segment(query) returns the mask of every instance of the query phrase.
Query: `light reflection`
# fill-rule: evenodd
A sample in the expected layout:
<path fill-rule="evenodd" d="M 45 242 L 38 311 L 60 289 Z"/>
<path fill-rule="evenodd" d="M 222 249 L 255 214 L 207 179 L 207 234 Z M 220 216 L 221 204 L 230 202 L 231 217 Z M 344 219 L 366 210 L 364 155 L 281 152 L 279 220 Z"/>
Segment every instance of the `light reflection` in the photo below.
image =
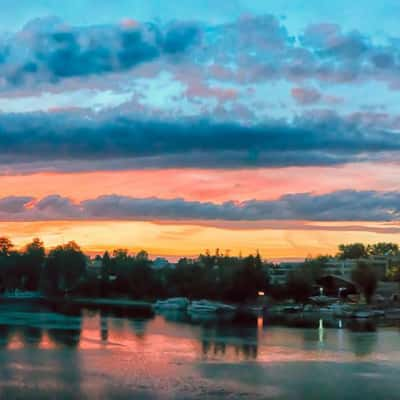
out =
<path fill-rule="evenodd" d="M 258 316 L 257 321 L 257 326 L 259 331 L 262 331 L 263 329 L 264 324 L 264 320 L 263 316 Z"/>
<path fill-rule="evenodd" d="M 318 330 L 319 336 L 319 343 L 323 344 L 324 340 L 324 332 L 323 319 L 320 319 L 319 322 L 319 326 Z"/>

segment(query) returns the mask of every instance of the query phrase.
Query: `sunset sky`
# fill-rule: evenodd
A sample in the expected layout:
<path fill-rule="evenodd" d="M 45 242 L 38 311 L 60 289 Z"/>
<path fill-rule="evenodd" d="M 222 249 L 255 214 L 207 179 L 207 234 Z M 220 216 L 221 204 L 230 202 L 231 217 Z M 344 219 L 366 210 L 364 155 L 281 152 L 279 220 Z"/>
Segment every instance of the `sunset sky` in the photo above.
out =
<path fill-rule="evenodd" d="M 172 0 L 19 0 L 17 8 L 11 0 L 0 0 L 0 51 L 0 234 L 9 236 L 19 247 L 39 235 L 48 247 L 75 239 L 85 250 L 94 253 L 120 247 L 135 251 L 144 248 L 155 256 L 193 256 L 207 249 L 229 249 L 232 254 L 261 252 L 266 259 L 287 259 L 334 252 L 340 242 L 400 241 L 400 23 L 400 2 L 396 0 L 338 0 L 331 2 L 316 0 Z"/>

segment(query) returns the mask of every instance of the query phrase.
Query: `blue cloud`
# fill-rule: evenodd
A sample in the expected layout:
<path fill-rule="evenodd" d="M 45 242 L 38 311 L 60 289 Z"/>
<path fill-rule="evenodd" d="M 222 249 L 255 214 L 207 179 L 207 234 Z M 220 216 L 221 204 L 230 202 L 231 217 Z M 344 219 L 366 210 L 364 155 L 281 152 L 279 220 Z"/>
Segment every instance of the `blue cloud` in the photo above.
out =
<path fill-rule="evenodd" d="M 200 27 L 194 23 L 172 23 L 164 27 L 153 23 L 134 26 L 111 25 L 75 28 L 66 28 L 58 18 L 46 18 L 33 21 L 25 26 L 22 32 L 7 40 L 0 53 L 0 68 L 6 81 L 10 86 L 22 86 L 28 82 L 39 83 L 43 82 L 54 83 L 65 78 L 76 77 L 83 77 L 127 70 L 140 64 L 153 61 L 163 56 L 179 56 L 189 50 L 191 46 L 199 42 L 200 34 Z"/>
<path fill-rule="evenodd" d="M 400 150 L 400 136 L 388 130 L 381 131 L 379 118 L 374 125 L 374 119 L 364 115 L 342 118 L 332 113 L 304 115 L 291 121 L 272 120 L 259 125 L 242 125 L 229 122 L 218 123 L 207 120 L 185 119 L 177 121 L 146 120 L 119 116 L 113 117 L 107 114 L 86 115 L 62 113 L 50 114 L 38 113 L 36 114 L 0 115 L 0 164 L 7 165 L 8 170 L 22 163 L 26 166 L 32 163 L 32 169 L 37 163 L 50 162 L 54 167 L 56 162 L 69 162 L 72 168 L 78 168 L 80 160 L 88 168 L 96 169 L 107 160 L 117 168 L 177 167 L 230 168 L 272 166 L 332 165 L 352 162 L 373 160 L 391 154 L 391 160 L 398 158 Z M 115 164 L 115 160 L 126 160 L 119 162 Z"/>

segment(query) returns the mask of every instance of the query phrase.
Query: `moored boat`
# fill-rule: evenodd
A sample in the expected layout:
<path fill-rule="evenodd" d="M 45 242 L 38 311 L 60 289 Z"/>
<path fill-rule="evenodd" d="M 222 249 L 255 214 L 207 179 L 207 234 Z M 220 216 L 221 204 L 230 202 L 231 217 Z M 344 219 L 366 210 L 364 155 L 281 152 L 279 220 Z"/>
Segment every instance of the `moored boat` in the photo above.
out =
<path fill-rule="evenodd" d="M 226 304 L 217 302 L 213 302 L 206 300 L 201 300 L 197 301 L 192 301 L 188 307 L 188 313 L 227 313 L 232 312 L 232 313 L 236 311 L 236 307 Z"/>
<path fill-rule="evenodd" d="M 360 310 L 362 311 L 358 311 L 354 312 L 353 317 L 357 319 L 363 319 L 370 318 L 374 317 L 374 313 L 367 310 Z"/>
<path fill-rule="evenodd" d="M 152 307 L 156 310 L 178 310 L 183 311 L 187 309 L 190 303 L 190 302 L 187 298 L 183 297 L 178 297 L 176 298 L 171 298 L 164 300 L 158 300 Z"/>
<path fill-rule="evenodd" d="M 14 300 L 35 299 L 42 299 L 43 295 L 39 292 L 27 291 L 22 291 L 16 290 L 14 291 L 6 292 L 0 296 L 4 299 Z"/>

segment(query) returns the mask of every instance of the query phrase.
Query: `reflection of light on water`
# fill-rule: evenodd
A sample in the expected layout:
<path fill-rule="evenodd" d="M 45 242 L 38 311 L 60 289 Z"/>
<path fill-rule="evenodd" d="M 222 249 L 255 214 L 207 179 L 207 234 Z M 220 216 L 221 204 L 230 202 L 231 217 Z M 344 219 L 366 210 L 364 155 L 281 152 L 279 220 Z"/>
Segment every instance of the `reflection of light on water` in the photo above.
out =
<path fill-rule="evenodd" d="M 342 328 L 343 328 L 343 324 L 342 320 L 339 320 L 338 323 L 338 328 L 339 326 L 338 333 L 338 344 L 340 349 L 343 349 L 344 345 L 344 332 Z"/>
<path fill-rule="evenodd" d="M 257 321 L 257 326 L 259 331 L 263 329 L 264 322 L 263 320 L 263 316 L 258 316 Z"/>
<path fill-rule="evenodd" d="M 324 332 L 323 321 L 321 318 L 319 321 L 319 326 L 318 330 L 319 334 L 319 342 L 322 343 L 324 342 Z"/>

